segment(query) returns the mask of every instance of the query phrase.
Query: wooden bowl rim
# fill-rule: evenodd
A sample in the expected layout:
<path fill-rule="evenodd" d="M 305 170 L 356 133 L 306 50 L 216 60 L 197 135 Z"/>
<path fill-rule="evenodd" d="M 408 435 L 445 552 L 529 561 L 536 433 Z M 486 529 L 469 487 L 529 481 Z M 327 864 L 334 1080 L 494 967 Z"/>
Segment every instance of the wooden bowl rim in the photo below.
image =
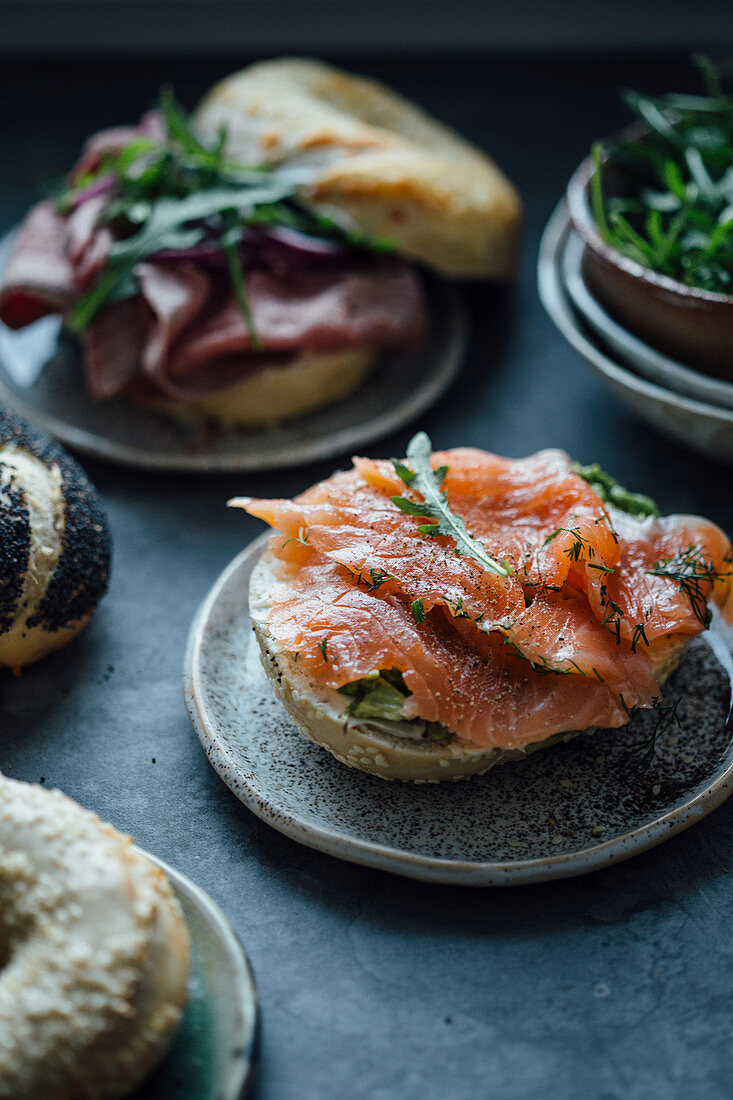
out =
<path fill-rule="evenodd" d="M 567 186 L 566 197 L 572 224 L 588 248 L 608 263 L 632 278 L 638 279 L 652 287 L 660 289 L 685 300 L 720 306 L 733 306 L 733 296 L 689 286 L 644 266 L 606 243 L 598 231 L 589 201 L 588 188 L 594 167 L 592 158 L 589 154 L 581 163 L 573 174 Z M 603 162 L 607 162 L 609 158 L 604 151 Z"/>

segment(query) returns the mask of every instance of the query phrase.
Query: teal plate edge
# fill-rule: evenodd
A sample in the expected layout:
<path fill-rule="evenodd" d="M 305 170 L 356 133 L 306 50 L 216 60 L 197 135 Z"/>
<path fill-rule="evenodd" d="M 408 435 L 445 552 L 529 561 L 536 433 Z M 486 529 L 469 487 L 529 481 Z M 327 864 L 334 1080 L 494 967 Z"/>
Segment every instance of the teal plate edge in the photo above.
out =
<path fill-rule="evenodd" d="M 191 973 L 189 978 L 188 999 L 181 1024 L 164 1059 L 130 1100 L 236 1100 L 249 1095 L 255 1073 L 259 1020 L 257 990 L 252 968 L 243 946 L 223 912 L 203 890 L 173 868 L 145 851 L 145 856 L 166 874 L 182 907 L 191 942 Z"/>

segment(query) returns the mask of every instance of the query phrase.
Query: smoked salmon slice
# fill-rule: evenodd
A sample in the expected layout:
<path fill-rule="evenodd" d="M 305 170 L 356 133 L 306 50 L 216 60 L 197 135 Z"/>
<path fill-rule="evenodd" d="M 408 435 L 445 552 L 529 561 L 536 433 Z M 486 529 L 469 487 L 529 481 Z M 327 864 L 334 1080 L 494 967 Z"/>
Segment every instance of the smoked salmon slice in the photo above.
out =
<path fill-rule="evenodd" d="M 277 562 L 278 579 L 270 595 L 270 628 L 274 638 L 320 682 L 337 689 L 381 671 L 398 670 L 408 691 L 403 716 L 441 724 L 459 737 L 481 746 L 520 747 L 566 731 L 625 723 L 632 708 L 653 706 L 661 695 L 655 675 L 655 656 L 672 640 L 702 632 L 708 623 L 708 600 L 725 600 L 731 577 L 731 543 L 722 531 L 709 521 L 690 516 L 635 517 L 606 502 L 560 450 L 547 450 L 521 460 L 506 459 L 473 448 L 433 453 L 430 464 L 446 505 L 496 564 L 496 572 L 425 521 L 436 515 L 404 464 L 355 458 L 351 470 L 332 475 L 292 500 L 241 499 L 232 501 L 275 528 L 269 547 Z"/>

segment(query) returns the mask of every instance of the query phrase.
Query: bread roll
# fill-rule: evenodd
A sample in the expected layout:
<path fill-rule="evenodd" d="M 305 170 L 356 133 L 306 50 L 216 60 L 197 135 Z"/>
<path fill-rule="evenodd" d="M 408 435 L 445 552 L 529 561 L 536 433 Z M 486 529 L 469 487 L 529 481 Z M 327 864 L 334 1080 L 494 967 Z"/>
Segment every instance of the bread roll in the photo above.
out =
<path fill-rule="evenodd" d="M 327 406 L 341 400 L 358 387 L 373 367 L 377 357 L 371 349 L 355 347 L 328 353 L 306 353 L 285 364 L 267 366 L 233 386 L 194 398 L 178 400 L 165 397 L 146 400 L 146 404 L 181 420 L 202 419 L 213 422 L 222 429 L 253 428 L 269 426 Z"/>
<path fill-rule="evenodd" d="M 521 207 L 517 191 L 490 158 L 407 100 L 374 81 L 354 76 L 315 60 L 285 58 L 255 64 L 221 82 L 205 98 L 193 119 L 203 138 L 210 141 L 226 126 L 228 153 L 244 163 L 282 163 L 309 169 L 310 179 L 302 188 L 303 197 L 327 214 L 345 215 L 368 235 L 394 238 L 402 255 L 452 277 L 508 279 L 516 271 Z"/>
<path fill-rule="evenodd" d="M 107 588 L 110 564 L 110 539 L 106 517 L 96 492 L 79 466 L 58 445 L 0 406 L 0 665 L 17 671 L 67 643 L 81 631 Z"/>
<path fill-rule="evenodd" d="M 318 682 L 308 675 L 278 643 L 269 630 L 269 593 L 276 580 L 275 559 L 266 550 L 252 574 L 249 597 L 251 619 L 260 648 L 262 663 L 277 696 L 304 735 L 329 751 L 342 763 L 385 779 L 418 782 L 434 782 L 484 773 L 495 765 L 523 758 L 527 754 L 593 730 L 571 730 L 515 750 L 480 746 L 454 736 L 448 743 L 438 743 L 396 736 L 367 721 L 350 719 L 347 713 L 349 699 L 333 688 Z M 690 639 L 683 635 L 671 635 L 653 648 L 652 663 L 657 680 L 661 685 L 676 667 Z"/>

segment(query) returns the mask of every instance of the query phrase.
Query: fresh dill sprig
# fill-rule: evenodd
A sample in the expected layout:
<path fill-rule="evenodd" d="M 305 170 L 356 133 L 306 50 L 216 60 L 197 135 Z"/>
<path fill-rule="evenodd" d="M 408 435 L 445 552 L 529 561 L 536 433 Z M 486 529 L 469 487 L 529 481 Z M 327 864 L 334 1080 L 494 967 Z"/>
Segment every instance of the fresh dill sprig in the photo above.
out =
<path fill-rule="evenodd" d="M 293 536 L 285 540 L 282 544 L 282 548 L 284 548 L 292 542 L 297 542 L 306 545 L 310 534 L 310 529 L 308 528 L 300 527 L 297 536 Z"/>
<path fill-rule="evenodd" d="M 393 575 L 385 570 L 370 568 L 369 572 L 371 580 L 367 580 L 360 572 L 356 582 L 365 584 L 367 588 L 367 592 L 370 593 L 377 590 L 390 580 L 394 579 Z"/>
<path fill-rule="evenodd" d="M 687 596 L 694 615 L 705 628 L 709 627 L 712 616 L 708 603 L 711 588 L 716 582 L 731 576 L 730 572 L 723 573 L 717 570 L 713 562 L 704 556 L 704 548 L 700 545 L 692 545 L 679 551 L 674 555 L 656 562 L 654 569 L 645 571 L 650 575 L 669 579 L 677 583 L 679 590 Z"/>
<path fill-rule="evenodd" d="M 633 653 L 636 653 L 638 644 L 642 641 L 648 648 L 649 644 L 645 630 L 645 624 L 639 623 L 634 626 L 631 641 L 631 649 Z"/>
<path fill-rule="evenodd" d="M 327 637 L 320 642 L 319 642 L 317 647 L 320 651 L 322 655 L 324 662 L 328 661 L 327 651 L 329 638 Z"/>
<path fill-rule="evenodd" d="M 392 460 L 396 472 L 407 487 L 415 491 L 423 498 L 421 502 L 402 496 L 392 496 L 392 501 L 403 513 L 418 517 L 430 518 L 433 522 L 421 525 L 417 529 L 419 533 L 432 536 L 446 536 L 455 541 L 455 554 L 473 558 L 485 571 L 504 577 L 512 575 L 513 570 L 509 563 L 491 557 L 483 544 L 469 534 L 461 517 L 451 510 L 446 493 L 442 488 L 448 469 L 445 465 L 433 471 L 431 462 L 432 448 L 431 441 L 425 432 L 418 432 L 408 444 L 407 457 L 413 465 L 409 466 L 396 459 Z"/>
<path fill-rule="evenodd" d="M 679 707 L 682 701 L 681 695 L 673 704 L 664 704 L 658 703 L 654 708 L 657 714 L 657 720 L 648 740 L 640 746 L 627 752 L 624 758 L 624 765 L 633 764 L 641 769 L 645 769 L 651 764 L 659 739 L 670 730 L 674 723 L 681 729 L 681 723 L 679 715 Z M 630 723 L 633 713 L 629 712 Z"/>

